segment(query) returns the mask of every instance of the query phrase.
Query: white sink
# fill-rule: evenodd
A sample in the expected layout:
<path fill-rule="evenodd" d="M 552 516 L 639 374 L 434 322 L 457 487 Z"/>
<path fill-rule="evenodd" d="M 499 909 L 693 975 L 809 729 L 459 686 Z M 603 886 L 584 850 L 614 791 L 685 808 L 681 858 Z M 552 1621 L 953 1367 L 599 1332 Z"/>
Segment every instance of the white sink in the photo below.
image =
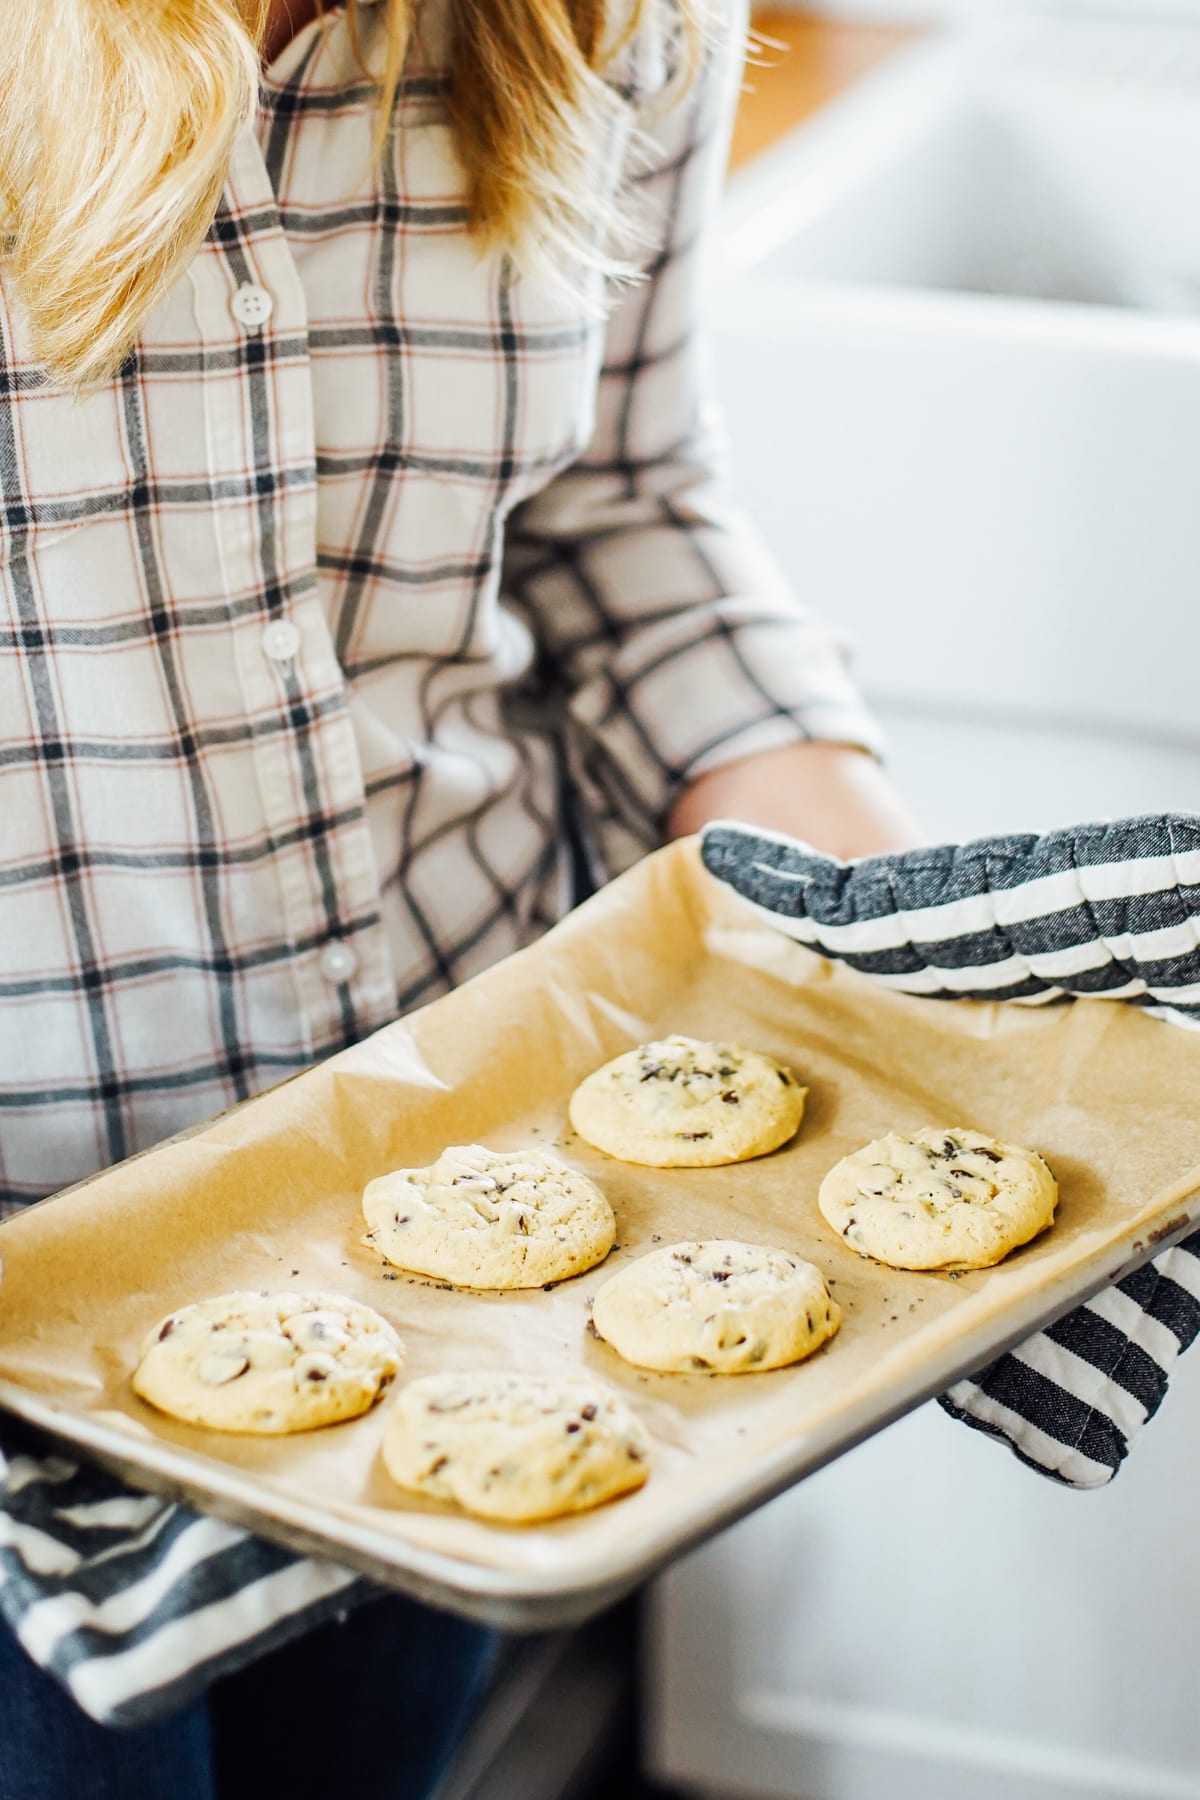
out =
<path fill-rule="evenodd" d="M 882 702 L 974 724 L 1019 721 L 1177 747 L 1200 796 L 1200 30 L 1176 23 L 1082 23 L 1028 17 L 956 30 L 904 53 L 732 181 L 710 299 L 718 381 L 731 432 L 737 484 L 799 590 L 851 632 L 864 685 Z M 1155 805 L 1157 775 L 1147 777 L 1145 804 Z"/>

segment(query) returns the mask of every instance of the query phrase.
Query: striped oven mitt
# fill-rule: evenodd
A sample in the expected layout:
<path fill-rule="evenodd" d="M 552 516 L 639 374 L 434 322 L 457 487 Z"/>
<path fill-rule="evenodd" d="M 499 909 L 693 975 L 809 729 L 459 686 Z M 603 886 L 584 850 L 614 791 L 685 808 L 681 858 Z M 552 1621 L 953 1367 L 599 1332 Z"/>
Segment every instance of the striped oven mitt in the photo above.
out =
<path fill-rule="evenodd" d="M 755 905 L 762 918 L 808 946 L 906 992 L 937 998 L 979 998 L 1036 1004 L 1082 995 L 1126 1001 L 1177 1025 L 1200 1030 L 1200 815 L 1173 814 L 886 854 L 845 863 L 820 854 L 798 840 L 729 822 L 710 825 L 701 838 L 706 869 Z M 1197 1232 L 939 1397 L 946 1412 L 1002 1440 L 1036 1470 L 1074 1488 L 1100 1487 L 1112 1479 L 1137 1434 L 1163 1400 L 1171 1366 L 1200 1330 L 1200 1237 Z"/>

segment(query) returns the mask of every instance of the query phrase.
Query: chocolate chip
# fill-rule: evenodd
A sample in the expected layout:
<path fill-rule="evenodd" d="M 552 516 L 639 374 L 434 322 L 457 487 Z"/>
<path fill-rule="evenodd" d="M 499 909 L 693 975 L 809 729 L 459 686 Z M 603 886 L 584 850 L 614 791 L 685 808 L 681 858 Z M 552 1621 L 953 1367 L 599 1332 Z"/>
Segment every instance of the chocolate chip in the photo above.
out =
<path fill-rule="evenodd" d="M 324 1382 L 327 1378 L 327 1373 L 321 1369 L 315 1368 L 309 1368 L 305 1374 L 305 1379 L 312 1382 Z"/>
<path fill-rule="evenodd" d="M 981 1146 L 971 1146 L 973 1153 L 983 1157 L 994 1163 L 998 1163 L 1002 1160 L 1002 1156 L 996 1152 Z"/>
<path fill-rule="evenodd" d="M 722 1283 L 730 1279 L 731 1271 L 727 1270 L 716 1270 L 711 1272 L 710 1278 L 715 1281 Z"/>
<path fill-rule="evenodd" d="M 792 1080 L 791 1075 L 785 1070 L 779 1069 L 777 1073 L 780 1080 L 783 1085 L 792 1085 Z"/>
<path fill-rule="evenodd" d="M 694 1355 L 691 1359 L 692 1366 L 698 1369 L 708 1369 L 712 1366 L 707 1360 Z"/>
<path fill-rule="evenodd" d="M 565 1428 L 567 1434 L 572 1434 L 577 1433 L 582 1429 L 581 1424 L 577 1421 L 569 1421 Z"/>
<path fill-rule="evenodd" d="M 689 1141 L 698 1141 L 711 1138 L 713 1132 L 705 1130 L 706 1131 L 688 1132 L 680 1132 L 676 1134 L 679 1139 Z"/>
<path fill-rule="evenodd" d="M 248 1357 L 234 1353 L 219 1353 L 206 1359 L 200 1366 L 198 1372 L 200 1380 L 211 1386 L 223 1385 L 244 1375 L 250 1366 Z"/>
<path fill-rule="evenodd" d="M 158 1335 L 159 1341 L 164 1341 L 167 1337 L 171 1335 L 175 1328 L 175 1322 L 174 1318 L 169 1318 L 164 1323 Z"/>
<path fill-rule="evenodd" d="M 737 1093 L 730 1090 L 722 1092 L 720 1096 L 723 1103 L 736 1105 L 740 1103 L 740 1099 Z"/>
<path fill-rule="evenodd" d="M 595 1404 L 588 1402 L 580 1410 L 581 1418 L 588 1421 L 595 1420 L 597 1413 L 597 1408 Z"/>

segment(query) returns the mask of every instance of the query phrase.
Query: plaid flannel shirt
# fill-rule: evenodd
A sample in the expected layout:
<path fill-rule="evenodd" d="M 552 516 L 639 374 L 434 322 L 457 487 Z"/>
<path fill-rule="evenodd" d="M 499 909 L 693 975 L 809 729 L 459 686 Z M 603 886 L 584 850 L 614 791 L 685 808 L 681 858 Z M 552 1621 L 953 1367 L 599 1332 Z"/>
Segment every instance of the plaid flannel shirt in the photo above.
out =
<path fill-rule="evenodd" d="M 370 164 L 376 104 L 338 12 L 302 31 L 264 75 L 259 109 L 234 146 L 223 202 L 204 244 L 112 382 L 77 404 L 32 363 L 11 291 L 0 291 L 0 1194 L 9 1206 L 59 1187 L 250 1094 L 427 999 L 528 940 L 568 904 L 562 797 L 576 791 L 601 865 L 611 873 L 656 841 L 679 786 L 711 765 L 808 735 L 874 743 L 830 634 L 804 611 L 720 493 L 718 452 L 705 402 L 696 321 L 704 231 L 723 168 L 740 61 L 741 15 L 714 38 L 686 101 L 659 105 L 674 40 L 663 0 L 616 68 L 635 130 L 614 136 L 604 181 L 628 174 L 654 238 L 644 281 L 618 294 L 606 318 L 469 240 L 462 178 L 444 119 L 440 2 L 423 9 L 425 56 L 405 78 L 383 167 Z M 363 13 L 367 67 L 381 52 L 377 10 Z"/>

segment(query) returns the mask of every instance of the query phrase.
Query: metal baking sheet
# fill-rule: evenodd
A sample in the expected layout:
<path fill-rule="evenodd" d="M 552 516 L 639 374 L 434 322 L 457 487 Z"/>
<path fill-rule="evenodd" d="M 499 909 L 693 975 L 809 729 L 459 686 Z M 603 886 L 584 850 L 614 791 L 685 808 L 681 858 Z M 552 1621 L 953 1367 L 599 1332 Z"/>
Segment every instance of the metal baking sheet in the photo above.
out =
<path fill-rule="evenodd" d="M 1183 1234 L 1200 1218 L 1200 1130 L 1195 1119 L 1200 1039 L 1105 1001 L 1036 1008 L 924 1001 L 885 989 L 775 934 L 703 872 L 693 843 L 661 851 L 602 892 L 539 943 L 408 1019 L 203 1128 L 129 1161 L 0 1225 L 0 1403 L 129 1478 L 467 1615 L 516 1628 L 546 1628 L 579 1620 Z M 409 1349 L 402 1381 L 446 1368 L 590 1369 L 621 1392 L 644 1420 L 654 1443 L 653 1473 L 643 1491 L 592 1512 L 537 1527 L 496 1527 L 396 1490 L 377 1453 L 388 1401 L 361 1420 L 285 1439 L 252 1439 L 207 1432 L 158 1415 L 134 1396 L 128 1378 L 143 1331 L 170 1308 L 232 1288 L 327 1287 L 373 1305 L 395 1323 Z M 361 1244 L 360 1189 L 380 1171 L 430 1161 L 448 1142 L 550 1145 L 604 1186 L 618 1217 L 618 1245 L 604 1266 L 546 1291 L 502 1295 L 460 1292 L 388 1269 Z M 819 1179 L 840 1156 L 886 1130 L 967 1124 L 1040 1150 L 1058 1175 L 1062 1197 L 1056 1227 L 993 1270 L 952 1276 L 892 1271 L 859 1258 L 827 1229 L 814 1204 Z M 639 1373 L 588 1332 L 589 1301 L 606 1275 L 660 1243 L 718 1235 L 792 1247 L 824 1268 L 845 1311 L 841 1332 L 811 1360 L 787 1370 L 728 1378 Z M 786 1060 L 810 1089 L 805 1125 L 794 1143 L 768 1157 L 718 1170 L 659 1171 L 613 1162 L 575 1138 L 565 1114 L 576 1081 L 622 1048 L 672 1031 L 751 1044 Z"/>

